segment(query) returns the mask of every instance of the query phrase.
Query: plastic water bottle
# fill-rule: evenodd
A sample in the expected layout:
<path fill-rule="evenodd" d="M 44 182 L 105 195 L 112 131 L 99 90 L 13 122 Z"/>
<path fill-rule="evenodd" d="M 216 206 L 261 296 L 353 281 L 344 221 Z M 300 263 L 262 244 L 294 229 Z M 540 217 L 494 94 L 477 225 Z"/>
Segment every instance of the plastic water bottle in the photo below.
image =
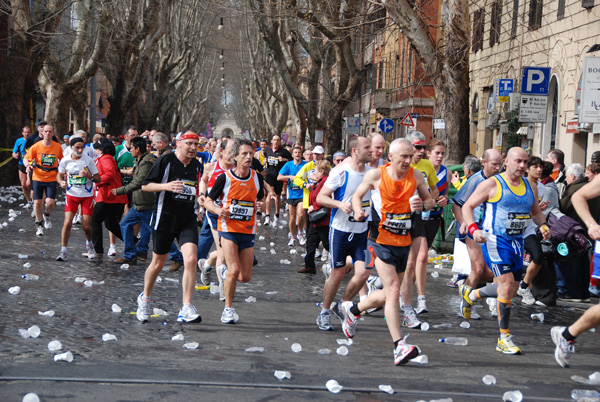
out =
<path fill-rule="evenodd" d="M 421 212 L 421 216 L 422 220 L 429 220 L 430 218 L 430 210 L 424 210 Z"/>
<path fill-rule="evenodd" d="M 26 275 L 22 275 L 22 279 L 23 278 L 26 280 L 38 280 L 39 278 L 39 276 L 32 274 L 24 274 Z"/>
<path fill-rule="evenodd" d="M 521 392 L 517 390 L 513 391 L 508 391 L 503 394 L 503 401 L 508 402 L 520 402 L 523 400 L 523 396 Z"/>
<path fill-rule="evenodd" d="M 588 398 L 599 398 L 600 396 L 599 392 L 594 390 L 578 389 L 573 389 L 571 393 L 571 398 L 574 400 L 579 400 L 587 397 Z"/>
<path fill-rule="evenodd" d="M 449 338 L 445 338 L 439 339 L 439 343 L 444 343 L 452 345 L 463 346 L 467 346 L 469 341 L 465 338 L 459 337 L 447 337 Z"/>

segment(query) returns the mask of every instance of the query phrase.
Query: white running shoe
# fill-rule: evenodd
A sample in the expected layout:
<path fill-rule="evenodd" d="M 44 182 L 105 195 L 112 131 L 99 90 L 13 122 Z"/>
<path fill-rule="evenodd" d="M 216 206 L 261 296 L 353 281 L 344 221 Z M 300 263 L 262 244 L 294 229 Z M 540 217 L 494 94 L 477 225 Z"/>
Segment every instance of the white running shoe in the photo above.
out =
<path fill-rule="evenodd" d="M 87 253 L 87 258 L 90 259 L 96 259 L 98 258 L 97 254 L 94 249 L 92 245 L 86 245 Z"/>
<path fill-rule="evenodd" d="M 114 244 L 110 244 L 109 249 L 107 255 L 110 256 L 115 256 L 117 254 L 116 247 Z"/>
<path fill-rule="evenodd" d="M 25 209 L 29 209 L 33 207 L 33 203 L 31 202 L 27 202 L 24 206 L 23 208 Z"/>
<path fill-rule="evenodd" d="M 518 295 L 522 297 L 522 303 L 526 304 L 527 305 L 531 305 L 535 304 L 535 299 L 530 289 L 528 288 L 522 289 L 524 288 L 519 288 L 517 292 Z"/>
<path fill-rule="evenodd" d="M 330 313 L 326 311 L 327 312 L 321 312 L 318 316 L 316 320 L 316 322 L 320 330 L 327 331 L 333 331 L 333 327 L 331 325 L 331 317 Z"/>
<path fill-rule="evenodd" d="M 268 215 L 266 215 L 264 220 L 263 225 L 265 225 L 265 226 L 270 224 L 270 216 Z"/>
<path fill-rule="evenodd" d="M 293 247 L 295 242 L 296 238 L 292 236 L 289 241 L 288 244 L 288 246 Z M 298 236 L 300 236 L 299 234 Z"/>
<path fill-rule="evenodd" d="M 328 251 L 324 249 L 323 248 L 321 259 L 321 261 L 327 261 L 328 259 Z"/>
<path fill-rule="evenodd" d="M 82 215 L 77 214 L 73 216 L 72 224 L 81 224 L 82 219 L 81 216 Z"/>
<path fill-rule="evenodd" d="M 321 252 L 317 247 L 317 249 L 315 253 L 315 258 L 321 258 L 323 254 Z M 326 261 L 324 260 L 322 259 L 322 261 Z"/>
<path fill-rule="evenodd" d="M 306 245 L 306 238 L 304 234 L 300 233 L 298 233 L 298 241 L 300 245 Z"/>
<path fill-rule="evenodd" d="M 428 310 L 425 299 L 418 299 L 417 302 L 417 307 L 415 310 L 415 311 L 417 315 L 428 312 Z"/>
<path fill-rule="evenodd" d="M 412 309 L 407 313 L 405 313 L 403 324 L 405 326 L 412 329 L 416 328 L 420 328 L 421 324 L 422 324 L 420 320 L 416 317 L 415 311 Z"/>
<path fill-rule="evenodd" d="M 35 209 L 36 208 L 32 209 L 31 213 L 31 217 L 34 218 L 36 218 Z"/>
<path fill-rule="evenodd" d="M 43 227 L 38 225 L 36 231 L 36 236 L 42 236 L 44 235 L 44 231 Z"/>
<path fill-rule="evenodd" d="M 56 261 L 66 261 L 67 259 L 67 257 L 66 252 L 60 251 L 58 257 L 57 255 Z"/>
<path fill-rule="evenodd" d="M 492 317 L 496 317 L 498 315 L 497 310 L 497 299 L 495 298 L 486 298 L 486 303 L 487 303 Z"/>
<path fill-rule="evenodd" d="M 349 310 L 352 308 L 353 304 L 350 300 L 342 303 L 341 307 L 341 311 L 344 315 L 344 319 L 342 322 L 342 329 L 345 335 L 349 338 L 354 338 L 356 326 L 358 322 L 358 318 Z"/>
<path fill-rule="evenodd" d="M 556 326 L 551 328 L 551 337 L 553 342 L 556 346 L 555 351 L 555 359 L 560 366 L 567 368 L 570 366 L 571 354 L 575 352 L 575 347 L 574 343 L 568 342 L 562 335 L 566 327 Z"/>
<path fill-rule="evenodd" d="M 202 320 L 201 316 L 197 312 L 196 307 L 190 304 L 182 306 L 180 310 L 177 318 L 177 322 L 183 322 L 188 323 L 197 322 L 201 322 Z"/>
<path fill-rule="evenodd" d="M 238 314 L 236 313 L 234 308 L 228 308 L 226 307 L 223 311 L 221 318 L 221 322 L 224 324 L 235 324 L 238 322 L 239 318 Z"/>
<path fill-rule="evenodd" d="M 271 222 L 271 226 L 272 228 L 276 228 L 278 223 L 278 219 L 277 217 L 273 217 L 272 221 Z"/>
<path fill-rule="evenodd" d="M 210 278 L 211 280 L 210 273 L 211 269 L 212 271 L 212 267 L 210 266 L 206 268 L 205 269 L 205 265 L 206 259 L 200 259 L 198 262 L 198 268 L 201 273 L 201 274 L 200 278 L 203 285 L 208 286 L 210 283 Z"/>
<path fill-rule="evenodd" d="M 143 300 L 143 292 L 138 296 L 137 301 L 138 307 L 136 312 L 136 316 L 138 320 L 144 322 L 144 321 L 148 321 L 152 312 L 151 304 L 150 300 L 146 301 Z"/>
<path fill-rule="evenodd" d="M 394 351 L 394 365 L 402 365 L 408 363 L 412 359 L 418 356 L 419 352 L 417 346 L 411 345 L 406 343 L 404 339 L 399 341 L 397 346 Z"/>
<path fill-rule="evenodd" d="M 471 311 L 471 320 L 480 320 L 481 318 L 481 317 L 475 308 L 472 308 Z"/>
<path fill-rule="evenodd" d="M 45 216 L 43 216 L 43 220 L 44 228 L 49 230 L 50 229 L 52 228 L 52 224 L 50 220 Z"/>

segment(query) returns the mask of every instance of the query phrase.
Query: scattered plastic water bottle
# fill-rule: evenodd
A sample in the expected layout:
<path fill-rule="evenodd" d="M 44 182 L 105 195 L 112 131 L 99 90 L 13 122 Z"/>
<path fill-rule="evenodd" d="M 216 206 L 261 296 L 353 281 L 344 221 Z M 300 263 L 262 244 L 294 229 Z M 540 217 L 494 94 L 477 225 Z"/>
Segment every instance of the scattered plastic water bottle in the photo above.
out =
<path fill-rule="evenodd" d="M 50 342 L 49 343 L 47 347 L 48 347 L 49 351 L 54 352 L 58 350 L 62 349 L 62 345 L 60 341 L 56 340 L 54 340 Z"/>
<path fill-rule="evenodd" d="M 295 343 L 291 345 L 291 348 L 294 353 L 300 353 L 302 351 L 302 347 L 299 343 Z"/>
<path fill-rule="evenodd" d="M 92 287 L 93 285 L 93 281 L 89 280 L 86 280 L 84 283 L 85 286 L 88 287 Z"/>
<path fill-rule="evenodd" d="M 26 230 L 21 228 L 20 230 L 19 228 L 19 232 L 23 233 L 27 231 Z"/>
<path fill-rule="evenodd" d="M 276 252 L 273 248 L 272 250 L 271 248 L 270 253 L 274 255 L 275 253 L 276 255 Z"/>
<path fill-rule="evenodd" d="M 391 385 L 379 385 L 379 389 L 384 392 L 390 394 L 394 394 L 394 390 Z"/>
<path fill-rule="evenodd" d="M 245 349 L 245 352 L 250 353 L 264 353 L 264 347 L 252 347 Z"/>
<path fill-rule="evenodd" d="M 343 388 L 336 380 L 330 379 L 332 380 L 327 381 L 326 386 L 329 391 L 333 393 L 340 393 Z"/>
<path fill-rule="evenodd" d="M 514 390 L 516 391 L 508 391 L 503 394 L 503 401 L 508 402 L 520 402 L 523 400 L 523 396 L 521 392 L 518 390 Z"/>
<path fill-rule="evenodd" d="M 116 304 L 114 304 L 111 306 L 112 312 L 117 313 L 121 313 L 122 311 L 121 307 Z"/>
<path fill-rule="evenodd" d="M 433 325 L 434 330 L 435 329 L 446 328 L 451 328 L 452 326 L 452 324 L 448 323 L 442 323 L 444 324 L 439 324 Z"/>
<path fill-rule="evenodd" d="M 464 329 L 469 329 L 471 326 L 469 322 L 467 321 L 463 321 L 462 323 L 461 321 L 460 327 Z"/>
<path fill-rule="evenodd" d="M 161 283 L 162 281 L 162 277 L 160 276 L 158 276 L 156 280 L 157 283 Z"/>
<path fill-rule="evenodd" d="M 431 273 L 432 278 L 437 278 L 439 277 L 439 273 L 436 271 L 435 271 Z"/>
<path fill-rule="evenodd" d="M 323 349 L 319 349 L 317 353 L 321 355 L 327 355 L 331 354 L 331 350 L 325 348 Z"/>
<path fill-rule="evenodd" d="M 249 296 L 249 297 L 245 299 L 245 302 L 249 303 L 253 303 L 257 301 L 256 297 L 252 296 Z"/>
<path fill-rule="evenodd" d="M 468 345 L 468 341 L 466 338 L 458 337 L 447 337 L 449 338 L 445 338 L 439 339 L 439 342 L 442 343 L 450 344 L 451 345 L 464 346 Z"/>
<path fill-rule="evenodd" d="M 170 282 L 179 283 L 179 279 L 171 278 L 165 278 L 165 280 Z"/>
<path fill-rule="evenodd" d="M 219 286 L 211 282 L 209 290 L 210 294 L 218 294 L 219 292 Z"/>
<path fill-rule="evenodd" d="M 31 263 L 28 262 L 24 264 L 23 265 L 24 268 L 29 269 L 31 267 Z"/>
<path fill-rule="evenodd" d="M 261 252 L 262 251 L 266 251 L 267 249 L 267 248 L 263 246 L 264 247 L 260 247 Z"/>
<path fill-rule="evenodd" d="M 174 335 L 171 339 L 173 341 L 183 341 L 184 339 L 184 335 L 182 334 L 176 334 L 178 335 Z"/>
<path fill-rule="evenodd" d="M 275 244 L 274 242 L 270 242 L 270 246 L 272 247 L 276 245 Z"/>
<path fill-rule="evenodd" d="M 435 263 L 434 268 L 439 270 L 443 268 L 443 265 L 441 264 L 436 264 Z"/>
<path fill-rule="evenodd" d="M 73 361 L 73 356 L 71 352 L 69 351 L 66 352 L 61 354 L 59 354 L 55 355 L 54 358 L 55 361 L 64 361 L 69 362 L 69 363 Z"/>
<path fill-rule="evenodd" d="M 269 291 L 264 293 L 267 295 L 274 295 L 278 293 L 277 291 Z"/>
<path fill-rule="evenodd" d="M 122 264 L 120 267 L 120 269 L 124 270 L 128 270 L 129 268 L 129 264 Z"/>
<path fill-rule="evenodd" d="M 428 252 L 428 256 L 429 258 L 433 258 L 436 257 L 436 251 L 434 249 L 430 249 Z"/>
<path fill-rule="evenodd" d="M 295 255 L 297 254 L 297 250 L 295 249 L 291 249 L 290 251 L 290 255 Z"/>
<path fill-rule="evenodd" d="M 341 339 L 337 339 L 336 341 L 338 345 L 347 345 L 349 346 L 353 344 L 353 340 L 351 339 L 347 339 L 339 338 Z"/>
<path fill-rule="evenodd" d="M 116 341 L 117 339 L 117 337 L 115 335 L 107 333 L 106 333 L 102 336 L 102 340 L 105 342 L 112 341 Z"/>
<path fill-rule="evenodd" d="M 23 397 L 22 402 L 40 402 L 39 396 L 37 394 L 33 393 L 28 393 Z"/>
<path fill-rule="evenodd" d="M 336 353 L 341 356 L 347 356 L 349 351 L 347 347 L 345 346 L 341 346 L 337 348 Z"/>
<path fill-rule="evenodd" d="M 420 329 L 423 331 L 428 331 L 430 329 L 430 325 L 426 322 L 423 322 L 421 325 Z"/>
<path fill-rule="evenodd" d="M 431 400 L 428 402 L 453 402 L 453 399 L 451 398 L 442 398 L 444 399 L 439 399 Z"/>
<path fill-rule="evenodd" d="M 88 278 L 82 277 L 76 277 L 75 280 L 76 283 L 82 283 L 88 280 L 86 279 Z"/>
<path fill-rule="evenodd" d="M 161 309 L 157 308 L 153 308 L 153 314 L 160 316 L 167 316 L 168 314 L 169 313 Z"/>
<path fill-rule="evenodd" d="M 40 328 L 36 325 L 35 325 L 27 329 L 28 336 L 32 338 L 38 338 L 41 332 Z"/>
<path fill-rule="evenodd" d="M 427 365 L 428 363 L 428 356 L 423 354 L 424 355 L 420 355 L 410 360 L 410 362 L 413 362 L 418 364 Z"/>
<path fill-rule="evenodd" d="M 286 378 L 289 379 L 291 378 L 291 373 L 287 371 L 283 371 L 277 370 L 274 373 L 274 375 L 277 379 L 282 380 Z"/>
<path fill-rule="evenodd" d="M 30 280 L 38 280 L 39 278 L 39 276 L 32 274 L 24 274 L 26 275 L 22 275 L 22 278 L 29 281 Z"/>
<path fill-rule="evenodd" d="M 483 383 L 486 385 L 495 385 L 496 383 L 496 379 L 494 376 L 490 375 L 485 375 L 482 379 Z"/>
<path fill-rule="evenodd" d="M 28 255 L 24 254 L 18 254 L 18 259 L 28 259 Z"/>
<path fill-rule="evenodd" d="M 29 338 L 29 335 L 27 330 L 22 328 L 19 328 L 18 331 L 19 335 L 23 338 L 25 339 Z"/>
<path fill-rule="evenodd" d="M 38 311 L 38 315 L 46 317 L 53 317 L 55 315 L 55 311 L 53 310 L 49 310 L 44 312 Z"/>
<path fill-rule="evenodd" d="M 542 324 L 544 321 L 544 314 L 542 313 L 534 313 L 532 314 L 531 315 L 531 319 L 534 320 L 539 320 Z"/>
<path fill-rule="evenodd" d="M 183 345 L 184 347 L 188 349 L 193 350 L 197 349 L 199 347 L 199 343 L 197 342 L 191 342 Z"/>
<path fill-rule="evenodd" d="M 288 265 L 292 263 L 290 261 L 286 259 L 282 259 L 281 261 L 280 259 L 280 263 L 283 265 Z"/>
<path fill-rule="evenodd" d="M 18 295 L 20 292 L 21 288 L 18 286 L 14 286 L 10 288 L 9 287 L 8 292 L 13 295 Z"/>
<path fill-rule="evenodd" d="M 574 400 L 579 400 L 585 398 L 599 398 L 600 396 L 599 392 L 594 390 L 578 389 L 574 389 L 571 393 L 571 398 Z"/>
<path fill-rule="evenodd" d="M 260 237 L 259 235 L 259 240 L 261 241 L 265 239 L 265 237 L 261 235 Z"/>

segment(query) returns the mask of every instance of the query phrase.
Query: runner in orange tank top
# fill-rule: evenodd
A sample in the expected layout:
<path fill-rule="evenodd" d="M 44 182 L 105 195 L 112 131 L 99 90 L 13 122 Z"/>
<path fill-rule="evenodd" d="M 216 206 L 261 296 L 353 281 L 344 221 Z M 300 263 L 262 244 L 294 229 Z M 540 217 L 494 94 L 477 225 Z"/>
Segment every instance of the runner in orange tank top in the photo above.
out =
<path fill-rule="evenodd" d="M 385 306 L 385 317 L 394 345 L 394 365 L 404 364 L 419 354 L 416 346 L 407 344 L 403 339 L 400 327 L 399 300 L 400 286 L 403 279 L 411 244 L 411 211 L 429 210 L 435 206 L 435 200 L 431 197 L 422 173 L 410 167 L 411 160 L 414 153 L 414 146 L 407 139 L 395 139 L 390 146 L 389 157 L 390 163 L 385 166 L 369 171 L 354 194 L 352 202 L 355 220 L 361 220 L 365 218 L 359 202 L 367 192 L 371 190 L 373 206 L 367 257 L 368 267 L 374 264 L 383 284 L 383 289 L 373 292 L 369 297 L 357 304 L 345 302 L 341 305 L 344 316 L 343 331 L 350 338 L 354 337 L 355 328 L 362 311 Z"/>
<path fill-rule="evenodd" d="M 219 236 L 219 240 L 225 257 L 226 265 L 222 265 L 220 274 L 225 280 L 225 307 L 220 321 L 225 324 L 234 324 L 239 320 L 239 316 L 232 307 L 237 281 L 244 283 L 251 279 L 254 256 L 254 240 L 256 229 L 256 211 L 265 212 L 263 181 L 261 176 L 251 169 L 253 154 L 252 142 L 245 140 L 235 140 L 231 153 L 235 163 L 235 167 L 218 177 L 205 202 L 206 209 L 217 216 Z M 223 200 L 220 206 L 214 204 L 217 199 Z"/>

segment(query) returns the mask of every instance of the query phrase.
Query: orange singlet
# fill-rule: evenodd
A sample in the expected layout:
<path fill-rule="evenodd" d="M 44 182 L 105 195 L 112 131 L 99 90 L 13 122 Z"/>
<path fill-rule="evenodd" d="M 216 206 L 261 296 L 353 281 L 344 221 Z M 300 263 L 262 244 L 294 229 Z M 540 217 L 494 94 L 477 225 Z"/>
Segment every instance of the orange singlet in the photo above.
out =
<path fill-rule="evenodd" d="M 222 195 L 222 203 L 223 207 L 230 211 L 231 215 L 226 219 L 218 217 L 218 231 L 234 233 L 256 234 L 256 201 L 260 186 L 257 174 L 254 170 L 250 169 L 250 176 L 243 180 L 236 177 L 229 171 L 225 171 L 226 180 Z"/>
<path fill-rule="evenodd" d="M 413 175 L 414 169 L 410 167 L 404 178 L 398 181 L 391 178 L 386 170 L 388 164 L 379 168 L 381 171 L 381 179 L 379 187 L 379 193 L 381 197 L 381 210 L 378 211 L 381 218 L 379 225 L 379 233 L 376 242 L 383 245 L 398 246 L 409 246 L 411 243 L 410 231 L 411 227 L 411 211 L 409 200 L 415 193 L 417 187 L 416 180 Z"/>

